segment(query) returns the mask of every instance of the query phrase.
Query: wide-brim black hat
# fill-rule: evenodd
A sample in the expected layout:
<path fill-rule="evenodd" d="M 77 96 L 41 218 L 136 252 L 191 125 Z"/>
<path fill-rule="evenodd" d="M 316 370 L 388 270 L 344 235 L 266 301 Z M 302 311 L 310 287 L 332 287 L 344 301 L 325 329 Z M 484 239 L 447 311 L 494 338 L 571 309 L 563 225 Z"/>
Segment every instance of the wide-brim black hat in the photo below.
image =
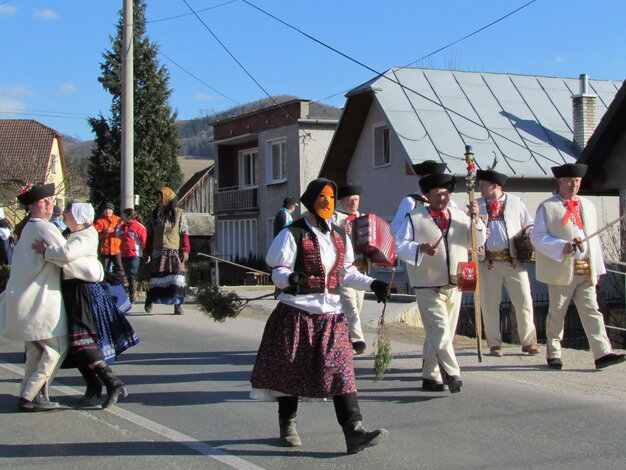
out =
<path fill-rule="evenodd" d="M 453 175 L 447 174 L 432 174 L 422 178 L 419 182 L 420 188 L 423 194 L 426 194 L 433 189 L 438 188 L 445 188 L 450 192 L 454 192 L 455 187 L 456 183 L 456 179 Z"/>
<path fill-rule="evenodd" d="M 552 167 L 551 169 L 553 174 L 555 178 L 568 177 L 582 177 L 586 174 L 588 167 L 586 164 L 575 164 L 569 163 L 560 166 Z"/>
<path fill-rule="evenodd" d="M 495 183 L 503 187 L 508 179 L 506 175 L 497 172 L 493 170 L 477 170 L 476 175 L 476 179 L 479 180 L 489 181 L 490 182 Z"/>
<path fill-rule="evenodd" d="M 55 183 L 48 183 L 50 184 L 38 185 L 32 185 L 29 189 L 22 192 L 17 196 L 18 201 L 25 206 L 26 206 L 42 199 L 53 196 L 55 192 Z"/>
<path fill-rule="evenodd" d="M 443 174 L 446 169 L 446 164 L 442 162 L 438 162 L 431 160 L 427 160 L 417 164 L 415 164 L 411 167 L 416 175 L 421 176 L 435 174 Z"/>
<path fill-rule="evenodd" d="M 317 178 L 309 183 L 306 189 L 302 195 L 301 194 L 300 200 L 310 213 L 315 213 L 314 205 L 317 198 L 323 189 L 329 184 L 332 188 L 336 196 L 337 192 L 337 187 L 335 182 L 331 180 L 324 178 Z"/>
<path fill-rule="evenodd" d="M 362 186 L 360 185 L 347 185 L 340 187 L 338 190 L 338 199 L 342 199 L 342 198 L 355 195 L 359 195 L 360 197 L 362 190 Z"/>

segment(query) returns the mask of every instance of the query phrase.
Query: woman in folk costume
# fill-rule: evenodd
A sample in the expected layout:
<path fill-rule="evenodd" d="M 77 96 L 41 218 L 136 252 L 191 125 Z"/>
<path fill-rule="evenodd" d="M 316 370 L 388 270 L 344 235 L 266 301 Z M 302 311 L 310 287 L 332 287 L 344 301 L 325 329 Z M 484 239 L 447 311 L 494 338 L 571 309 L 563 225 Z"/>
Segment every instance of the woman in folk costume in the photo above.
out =
<path fill-rule="evenodd" d="M 98 261 L 98 233 L 92 225 L 94 218 L 94 210 L 91 204 L 71 202 L 67 205 L 64 215 L 64 221 L 71 232 L 65 244 L 60 246 L 50 246 L 42 240 L 35 240 L 31 245 L 36 253 L 43 255 L 43 259 L 62 268 L 63 277 L 61 289 L 67 313 L 69 340 L 69 353 L 63 367 L 77 367 L 87 384 L 87 389 L 81 401 L 85 404 L 95 404 L 95 400 L 100 398 L 102 390 L 101 379 L 107 389 L 107 397 L 102 406 L 106 408 L 115 404 L 120 396 L 128 396 L 122 381 L 114 375 L 107 362 L 113 360 L 117 354 L 138 342 L 134 332 L 124 317 L 118 314 L 115 306 L 100 284 L 104 277 L 103 265 Z"/>
<path fill-rule="evenodd" d="M 267 322 L 251 378 L 253 399 L 277 399 L 279 407 L 279 422 L 281 443 L 286 446 L 300 446 L 301 441 L 296 428 L 298 397 L 333 398 L 337 420 L 344 433 L 348 453 L 355 453 L 367 447 L 375 445 L 388 436 L 388 431 L 384 429 L 369 431 L 362 426 L 354 376 L 352 348 L 339 294 L 340 283 L 361 290 L 370 289 L 375 292 L 379 302 L 387 300 L 387 283 L 361 274 L 353 265 L 353 252 L 351 243 L 341 228 L 329 223 L 335 207 L 336 184 L 330 180 L 319 178 L 310 183 L 300 200 L 308 210 L 305 215 L 281 231 L 272 243 L 265 260 L 273 267 L 272 280 L 280 291 L 276 299 L 280 301 Z"/>
<path fill-rule="evenodd" d="M 152 212 L 147 224 L 148 237 L 144 254 L 146 263 L 151 265 L 149 288 L 145 303 L 145 311 L 149 313 L 152 309 L 152 303 L 174 305 L 174 314 L 179 315 L 183 313 L 182 307 L 186 291 L 185 270 L 185 263 L 188 259 L 190 248 L 187 221 L 183 210 L 177 207 L 176 195 L 169 187 L 163 187 L 156 192 L 157 206 Z"/>

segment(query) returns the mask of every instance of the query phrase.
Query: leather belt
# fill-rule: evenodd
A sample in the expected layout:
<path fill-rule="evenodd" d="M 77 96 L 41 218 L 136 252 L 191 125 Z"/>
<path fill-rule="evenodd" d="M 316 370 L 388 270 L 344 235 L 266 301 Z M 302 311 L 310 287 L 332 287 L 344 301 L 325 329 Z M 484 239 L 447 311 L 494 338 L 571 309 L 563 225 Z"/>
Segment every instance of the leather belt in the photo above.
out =
<path fill-rule="evenodd" d="M 506 249 L 498 251 L 490 251 L 486 250 L 485 252 L 486 260 L 490 262 L 496 261 L 507 262 L 511 262 L 512 259 L 511 254 L 509 249 Z"/>
<path fill-rule="evenodd" d="M 574 275 L 583 276 L 590 276 L 591 273 L 590 268 L 589 260 L 587 259 L 583 259 L 581 260 L 574 260 L 573 268 L 574 272 Z"/>

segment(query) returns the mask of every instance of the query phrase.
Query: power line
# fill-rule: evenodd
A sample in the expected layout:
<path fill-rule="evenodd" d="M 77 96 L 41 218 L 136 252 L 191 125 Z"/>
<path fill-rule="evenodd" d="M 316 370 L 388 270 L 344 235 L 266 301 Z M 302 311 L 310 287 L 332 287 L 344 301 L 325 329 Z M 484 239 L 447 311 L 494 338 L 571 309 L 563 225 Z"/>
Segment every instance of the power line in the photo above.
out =
<path fill-rule="evenodd" d="M 53 114 L 56 113 L 51 111 L 49 112 L 44 111 L 38 112 L 19 111 L 8 109 L 0 109 L 0 114 L 2 114 L 32 116 L 50 117 L 68 119 L 85 120 L 89 117 L 85 114 L 84 117 L 78 117 L 79 113 L 65 113 L 68 114 L 77 114 L 77 116 L 72 116 L 57 114 Z"/>
<path fill-rule="evenodd" d="M 161 51 L 159 49 L 159 54 L 169 61 L 196 80 L 215 92 L 216 93 L 234 103 L 239 104 L 237 101 L 227 96 L 212 86 L 208 84 L 198 77 L 180 65 Z"/>
<path fill-rule="evenodd" d="M 490 134 L 498 136 L 534 154 L 538 155 L 546 159 L 551 160 L 548 156 L 544 155 L 529 148 L 506 136 L 486 127 L 484 124 L 477 122 L 466 116 L 446 106 L 439 101 L 434 100 L 403 84 L 399 80 L 389 77 L 386 73 L 380 72 L 354 58 L 323 42 L 255 5 L 246 0 L 240 0 L 243 2 L 281 23 L 289 28 L 294 30 L 317 43 L 351 61 L 376 74 L 374 79 L 380 77 L 386 79 L 399 86 L 405 91 L 408 91 L 437 106 L 449 113 L 457 116 L 479 127 L 486 129 Z M 466 38 L 470 37 L 492 25 L 497 23 L 535 2 L 536 0 L 531 1 L 511 12 L 468 35 L 447 46 L 440 48 L 437 52 Z M 337 95 L 331 95 L 332 98 Z M 418 111 L 414 110 L 415 114 Z"/>
<path fill-rule="evenodd" d="M 196 12 L 189 4 L 186 0 L 182 0 L 201 23 L 205 28 L 236 63 L 248 76 L 265 94 L 270 100 L 275 105 L 284 112 L 287 117 L 293 121 L 299 126 L 299 123 L 284 109 L 254 77 L 217 36 L 200 17 Z"/>
<path fill-rule="evenodd" d="M 158 19 L 154 20 L 146 21 L 146 23 L 153 23 L 165 21 L 193 15 L 193 13 L 187 13 L 179 15 Z M 232 0 L 210 7 L 197 10 L 195 11 L 198 13 L 218 8 L 229 4 L 237 2 L 239 0 Z"/>

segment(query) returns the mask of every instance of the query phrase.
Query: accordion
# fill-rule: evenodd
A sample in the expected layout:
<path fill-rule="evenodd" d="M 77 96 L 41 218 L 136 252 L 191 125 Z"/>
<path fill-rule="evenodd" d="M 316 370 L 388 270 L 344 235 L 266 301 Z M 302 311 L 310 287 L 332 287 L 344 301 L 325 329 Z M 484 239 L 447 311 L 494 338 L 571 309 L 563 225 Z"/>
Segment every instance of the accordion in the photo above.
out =
<path fill-rule="evenodd" d="M 353 234 L 355 247 L 356 251 L 364 254 L 370 261 L 376 265 L 389 267 L 394 265 L 396 260 L 395 249 L 395 240 L 391 233 L 389 223 L 383 219 L 373 214 L 367 214 L 356 218 L 353 224 Z"/>

